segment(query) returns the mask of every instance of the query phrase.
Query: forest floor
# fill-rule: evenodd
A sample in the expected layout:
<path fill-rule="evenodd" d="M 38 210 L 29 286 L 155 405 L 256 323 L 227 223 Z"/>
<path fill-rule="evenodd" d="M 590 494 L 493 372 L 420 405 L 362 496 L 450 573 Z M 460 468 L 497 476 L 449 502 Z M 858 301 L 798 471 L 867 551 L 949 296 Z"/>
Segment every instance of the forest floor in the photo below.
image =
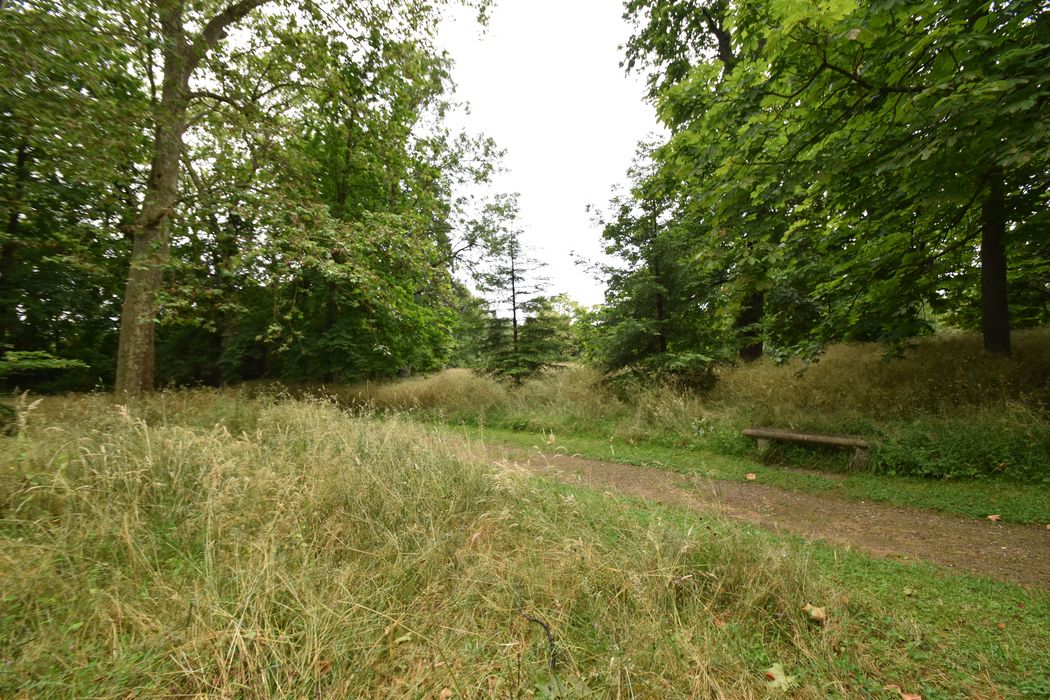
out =
<path fill-rule="evenodd" d="M 926 560 L 954 569 L 972 572 L 1023 585 L 1050 590 L 1050 529 L 1043 525 L 1003 523 L 880 503 L 840 498 L 830 494 L 807 493 L 761 484 L 757 480 L 740 483 L 654 468 L 491 444 L 487 445 L 491 457 L 498 465 L 518 467 L 575 484 L 703 512 L 713 511 L 731 519 L 749 522 L 778 533 L 789 533 L 871 553 L 883 557 Z"/>

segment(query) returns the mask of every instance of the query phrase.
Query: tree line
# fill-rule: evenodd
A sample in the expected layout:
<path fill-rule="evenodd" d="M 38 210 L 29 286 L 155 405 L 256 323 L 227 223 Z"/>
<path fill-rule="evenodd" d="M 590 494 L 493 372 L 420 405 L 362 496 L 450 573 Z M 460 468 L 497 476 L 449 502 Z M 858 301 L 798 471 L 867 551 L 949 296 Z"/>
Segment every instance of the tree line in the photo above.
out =
<path fill-rule="evenodd" d="M 899 348 L 907 339 L 947 326 L 981 331 L 988 352 L 1010 355 L 1010 329 L 1045 324 L 1050 318 L 1050 210 L 1048 196 L 1050 141 L 1050 12 L 1038 0 L 823 0 L 814 3 L 797 0 L 627 0 L 624 17 L 636 28 L 626 47 L 625 68 L 642 73 L 668 137 L 640 147 L 628 191 L 614 198 L 604 217 L 606 247 L 623 262 L 608 269 L 607 303 L 599 313 L 599 357 L 608 366 L 698 367 L 715 360 L 811 354 L 833 340 L 879 340 Z"/>
<path fill-rule="evenodd" d="M 442 366 L 453 352 L 456 323 L 454 271 L 479 250 L 496 244 L 500 205 L 456 195 L 459 184 L 488 182 L 501 154 L 489 138 L 452 132 L 443 122 L 450 105 L 450 57 L 435 44 L 443 3 L 408 0 L 329 2 L 318 0 L 156 0 L 25 0 L 5 3 L 0 14 L 0 351 L 7 351 L 3 373 L 45 369 L 50 356 L 66 387 L 112 386 L 131 396 L 168 383 L 219 383 L 264 377 L 325 381 L 395 374 L 401 367 L 427 370 Z M 471 4 L 483 14 L 485 1 Z"/>
<path fill-rule="evenodd" d="M 0 377 L 61 369 L 55 388 L 113 387 L 132 396 L 162 384 L 223 383 L 256 378 L 342 382 L 459 364 L 520 378 L 552 364 L 583 360 L 611 369 L 632 368 L 704 380 L 712 362 L 812 354 L 838 340 L 880 340 L 893 347 L 943 326 L 981 330 L 988 352 L 1010 355 L 1010 330 L 1050 321 L 1049 126 L 1050 27 L 1045 3 L 1035 0 L 743 0 L 626 0 L 623 15 L 635 29 L 625 47 L 624 68 L 644 75 L 666 135 L 639 148 L 627 189 L 614 197 L 601 217 L 606 247 L 619 263 L 605 267 L 606 303 L 590 311 L 545 293 L 540 269 L 522 244 L 514 196 L 464 197 L 462 185 L 488 183 L 499 164 L 500 149 L 484 136 L 453 133 L 443 122 L 451 102 L 450 58 L 435 43 L 443 4 L 418 0 L 155 0 L 20 0 L 0 5 L 0 353 Z M 484 16 L 486 0 L 464 0 Z"/>

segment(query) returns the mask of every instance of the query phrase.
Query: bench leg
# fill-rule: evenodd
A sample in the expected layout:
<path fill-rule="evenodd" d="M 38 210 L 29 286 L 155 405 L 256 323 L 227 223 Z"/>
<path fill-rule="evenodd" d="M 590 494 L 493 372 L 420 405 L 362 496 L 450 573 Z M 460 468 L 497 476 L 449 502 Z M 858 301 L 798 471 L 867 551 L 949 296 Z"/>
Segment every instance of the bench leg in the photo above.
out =
<path fill-rule="evenodd" d="M 857 447 L 854 451 L 850 461 L 850 468 L 857 470 L 863 470 L 867 469 L 869 462 L 869 450 L 866 448 L 861 448 Z"/>

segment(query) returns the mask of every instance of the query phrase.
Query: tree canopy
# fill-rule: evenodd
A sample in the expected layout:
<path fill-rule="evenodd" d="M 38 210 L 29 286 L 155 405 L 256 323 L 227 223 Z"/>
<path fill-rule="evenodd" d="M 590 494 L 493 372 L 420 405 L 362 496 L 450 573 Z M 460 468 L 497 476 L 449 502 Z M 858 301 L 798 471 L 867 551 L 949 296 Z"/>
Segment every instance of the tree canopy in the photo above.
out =
<path fill-rule="evenodd" d="M 434 42 L 441 4 L 413 1 L 340 3 L 249 0 L 195 3 L 173 0 L 146 4 L 116 0 L 8 2 L 0 11 L 0 202 L 4 224 L 0 262 L 0 343 L 15 350 L 47 352 L 86 363 L 91 369 L 66 377 L 72 383 L 116 382 L 118 390 L 134 394 L 161 382 L 218 382 L 266 376 L 307 379 L 347 379 L 438 367 L 452 350 L 452 266 L 486 236 L 488 222 L 454 195 L 457 182 L 486 182 L 500 155 L 490 139 L 451 132 L 443 123 L 450 93 L 449 58 Z"/>
<path fill-rule="evenodd" d="M 606 304 L 590 312 L 544 294 L 521 240 L 514 195 L 465 196 L 463 185 L 491 182 L 502 152 L 484 135 L 452 132 L 445 120 L 452 97 L 451 60 L 435 41 L 444 3 L 425 0 L 155 0 L 14 0 L 0 4 L 0 352 L 53 363 L 40 376 L 54 388 L 110 385 L 129 397 L 167 383 L 220 383 L 265 377 L 310 381 L 339 381 L 434 369 L 455 362 L 519 377 L 572 358 L 707 379 L 710 363 L 814 353 L 836 340 L 881 340 L 895 346 L 944 326 L 980 330 L 989 353 L 1010 354 L 1010 330 L 1050 321 L 1050 85 L 1050 14 L 1041 0 L 700 0 L 625 0 L 624 15 L 635 31 L 624 47 L 624 68 L 644 74 L 666 134 L 640 147 L 625 188 L 601 216 L 606 247 L 620 262 L 605 268 Z M 462 0 L 485 15 L 486 0 Z"/>
<path fill-rule="evenodd" d="M 642 333 L 648 344 L 622 340 L 611 345 L 651 355 L 691 351 L 717 355 L 735 347 L 746 360 L 760 355 L 763 345 L 779 355 L 812 352 L 833 339 L 875 339 L 898 343 L 942 325 L 982 329 L 988 351 L 1010 354 L 1009 328 L 1045 323 L 1050 316 L 1047 235 L 1050 129 L 1046 106 L 1050 85 L 1050 26 L 1044 2 L 1018 2 L 860 0 L 705 2 L 630 0 L 624 14 L 637 28 L 626 48 L 625 67 L 647 74 L 649 93 L 670 136 L 644 151 L 629 198 L 614 200 L 605 232 L 611 250 L 626 254 L 627 268 L 612 273 L 606 324 L 612 333 Z M 607 357 L 612 364 L 635 361 L 613 353 Z M 675 321 L 681 308 L 687 323 Z"/>

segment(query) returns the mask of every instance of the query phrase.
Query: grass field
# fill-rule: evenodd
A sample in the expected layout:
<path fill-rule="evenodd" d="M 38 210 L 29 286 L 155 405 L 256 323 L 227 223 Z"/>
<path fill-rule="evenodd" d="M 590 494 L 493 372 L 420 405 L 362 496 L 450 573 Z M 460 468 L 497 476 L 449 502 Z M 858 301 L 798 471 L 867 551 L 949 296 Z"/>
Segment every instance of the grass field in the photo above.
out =
<path fill-rule="evenodd" d="M 0 697 L 21 697 L 523 697 L 900 698 L 893 685 L 928 698 L 1050 697 L 1050 595 L 926 566 L 891 562 L 769 534 L 713 518 L 582 490 L 486 466 L 475 442 L 398 416 L 352 415 L 327 402 L 233 392 L 167 392 L 124 410 L 106 396 L 49 398 L 26 414 L 17 436 L 0 438 Z M 826 609 L 826 621 L 816 621 L 802 609 L 807 603 Z"/>
<path fill-rule="evenodd" d="M 608 380 L 592 369 L 577 367 L 550 372 L 516 387 L 460 369 L 399 382 L 310 389 L 367 412 L 390 412 L 458 427 L 470 436 L 486 435 L 521 447 L 546 446 L 546 436 L 556 435 L 556 447 L 588 457 L 661 467 L 733 481 L 752 471 L 772 485 L 977 517 L 997 514 L 1012 522 L 1050 524 L 1050 333 L 1046 329 L 1017 333 L 1015 358 L 990 357 L 981 351 L 979 338 L 962 333 L 923 340 L 901 358 L 886 358 L 886 349 L 873 343 L 832 346 L 817 363 L 776 365 L 766 361 L 721 369 L 714 389 L 701 393 L 633 380 Z M 761 456 L 740 430 L 758 425 L 863 435 L 874 443 L 868 470 L 851 470 L 847 451 L 779 445 L 771 455 Z"/>

